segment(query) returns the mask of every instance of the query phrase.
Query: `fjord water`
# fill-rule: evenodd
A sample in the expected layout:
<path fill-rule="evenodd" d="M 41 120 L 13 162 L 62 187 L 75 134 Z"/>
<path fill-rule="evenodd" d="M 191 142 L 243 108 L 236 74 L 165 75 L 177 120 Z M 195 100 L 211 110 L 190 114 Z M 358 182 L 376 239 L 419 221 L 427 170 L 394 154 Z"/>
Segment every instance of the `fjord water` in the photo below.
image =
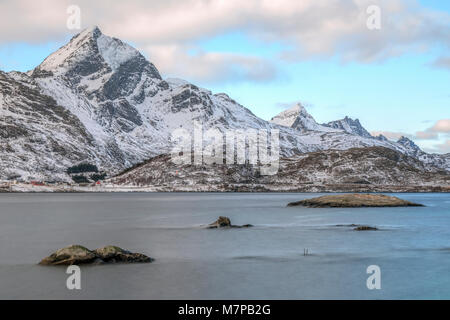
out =
<path fill-rule="evenodd" d="M 287 208 L 286 203 L 319 195 L 315 194 L 236 193 L 232 194 L 191 193 L 108 194 L 0 194 L 0 299 L 342 299 L 450 299 L 450 196 L 446 194 L 395 194 L 403 199 L 425 204 L 426 207 L 397 208 L 319 209 L 297 207 Z M 137 252 L 142 252 L 156 259 L 154 263 L 146 264 L 82 266 L 82 289 L 70 291 L 66 287 L 66 267 L 42 267 L 35 263 L 57 249 L 72 244 L 80 244 L 92 249 L 112 244 Z M 207 230 L 200 227 L 216 220 L 220 216 L 229 216 L 234 224 L 254 224 L 254 229 Z M 381 269 L 381 290 L 369 290 L 365 284 L 369 275 L 365 272 L 369 265 L 378 265 Z M 337 227 L 343 224 L 365 224 L 378 227 L 379 231 L 354 231 L 349 227 Z M 304 256 L 304 249 L 308 249 L 310 255 Z"/>

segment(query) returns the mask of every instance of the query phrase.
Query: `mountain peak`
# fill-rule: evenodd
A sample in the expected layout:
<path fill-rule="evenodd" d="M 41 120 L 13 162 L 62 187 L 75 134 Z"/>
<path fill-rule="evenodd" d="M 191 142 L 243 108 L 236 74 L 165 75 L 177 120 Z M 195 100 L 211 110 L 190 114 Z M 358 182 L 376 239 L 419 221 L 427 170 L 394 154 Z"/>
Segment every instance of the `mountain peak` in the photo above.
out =
<path fill-rule="evenodd" d="M 370 133 L 362 126 L 358 118 L 354 120 L 347 116 L 345 118 L 340 120 L 332 121 L 323 125 L 328 127 L 342 130 L 348 133 L 358 135 L 363 137 L 370 138 L 372 137 Z"/>
<path fill-rule="evenodd" d="M 65 45 L 47 57 L 32 73 L 34 77 L 43 77 L 63 75 L 67 77 L 71 82 L 78 82 L 84 77 L 88 77 L 98 79 L 116 73 L 121 68 L 121 74 L 126 73 L 128 77 L 136 77 L 143 72 L 147 73 L 149 77 L 156 79 L 161 80 L 161 76 L 155 66 L 146 60 L 144 56 L 137 50 L 119 39 L 110 37 L 103 34 L 98 26 L 94 26 L 85 29 L 75 36 Z"/>
<path fill-rule="evenodd" d="M 388 141 L 388 139 L 382 134 L 380 134 L 375 137 L 375 138 L 381 141 Z"/>
<path fill-rule="evenodd" d="M 401 136 L 398 140 L 397 142 L 403 144 L 414 144 L 414 142 L 410 139 L 404 136 Z"/>
<path fill-rule="evenodd" d="M 98 51 L 97 40 L 103 35 L 98 27 L 94 26 L 95 27 L 88 28 L 76 35 L 65 45 L 47 57 L 38 67 L 39 71 L 56 72 L 64 70 L 69 68 L 77 62 L 84 59 L 89 56 L 92 58 Z"/>
<path fill-rule="evenodd" d="M 333 132 L 337 131 L 332 128 L 328 128 L 328 127 L 318 124 L 314 118 L 310 115 L 306 109 L 301 103 L 297 103 L 292 107 L 282 112 L 273 118 L 272 118 L 270 122 L 276 124 L 288 127 L 302 131 L 314 131 Z"/>
<path fill-rule="evenodd" d="M 77 39 L 81 39 L 86 40 L 84 39 L 91 38 L 96 39 L 102 35 L 104 35 L 103 34 L 98 26 L 92 26 L 83 30 L 79 33 L 75 35 L 72 39 L 72 40 Z"/>
<path fill-rule="evenodd" d="M 118 39 L 104 35 L 97 25 L 84 30 L 75 36 L 65 45 L 49 56 L 36 68 L 39 74 L 45 74 L 49 73 L 58 75 L 70 73 L 70 77 L 85 76 L 98 72 L 104 74 L 115 71 L 123 64 L 134 59 L 140 60 L 140 65 L 144 65 L 145 58 L 134 48 Z M 156 78 L 160 78 L 159 72 L 151 65 L 152 71 Z"/>
<path fill-rule="evenodd" d="M 276 116 L 271 119 L 271 122 L 280 125 L 289 127 L 293 127 L 295 125 L 296 121 L 299 117 L 308 119 L 313 122 L 316 123 L 313 117 L 308 113 L 306 109 L 301 103 L 296 104 L 290 108 L 280 113 Z"/>
<path fill-rule="evenodd" d="M 85 29 L 84 32 L 86 32 L 94 34 L 99 34 L 101 35 L 102 33 L 99 27 L 95 25 Z"/>
<path fill-rule="evenodd" d="M 404 146 L 409 150 L 414 152 L 421 151 L 420 147 L 415 144 L 412 140 L 404 136 L 403 136 L 396 142 Z"/>
<path fill-rule="evenodd" d="M 299 112 L 306 111 L 306 108 L 299 102 L 294 105 L 294 106 L 287 110 L 287 111 L 290 110 L 297 111 Z"/>

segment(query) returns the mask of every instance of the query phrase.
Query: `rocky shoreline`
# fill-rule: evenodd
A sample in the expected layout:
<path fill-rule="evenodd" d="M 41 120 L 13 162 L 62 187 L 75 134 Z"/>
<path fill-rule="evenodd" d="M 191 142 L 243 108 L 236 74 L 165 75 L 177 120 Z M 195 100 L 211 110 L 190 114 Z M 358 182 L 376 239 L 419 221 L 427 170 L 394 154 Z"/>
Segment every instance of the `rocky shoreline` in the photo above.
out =
<path fill-rule="evenodd" d="M 281 184 L 277 185 L 259 184 L 237 184 L 207 185 L 199 184 L 183 186 L 178 185 L 166 186 L 146 186 L 142 187 L 136 186 L 125 186 L 107 185 L 99 187 L 88 187 L 76 186 L 63 188 L 56 186 L 35 187 L 29 184 L 23 184 L 9 188 L 0 188 L 0 193 L 104 193 L 127 192 L 142 193 L 165 192 L 184 192 L 188 193 L 203 192 L 215 192 L 219 193 L 240 192 L 246 192 L 250 193 L 255 192 L 271 192 L 276 193 L 280 192 L 291 193 L 379 193 L 450 193 L 450 186 L 442 185 L 375 185 L 353 184 L 307 184 L 287 185 Z"/>

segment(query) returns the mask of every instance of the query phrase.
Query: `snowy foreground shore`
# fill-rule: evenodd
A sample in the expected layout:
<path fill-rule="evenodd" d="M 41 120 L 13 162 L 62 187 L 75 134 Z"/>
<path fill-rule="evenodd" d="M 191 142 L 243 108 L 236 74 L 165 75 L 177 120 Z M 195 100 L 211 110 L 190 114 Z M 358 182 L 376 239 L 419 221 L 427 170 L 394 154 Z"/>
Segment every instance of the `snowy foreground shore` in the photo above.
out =
<path fill-rule="evenodd" d="M 0 188 L 0 192 L 25 193 L 68 193 L 91 192 L 136 192 L 140 191 L 145 192 L 157 191 L 152 188 L 137 188 L 108 185 L 96 186 L 63 185 L 55 184 L 57 185 L 34 185 L 30 183 L 17 183 L 19 184 L 14 184 L 7 187 Z"/>

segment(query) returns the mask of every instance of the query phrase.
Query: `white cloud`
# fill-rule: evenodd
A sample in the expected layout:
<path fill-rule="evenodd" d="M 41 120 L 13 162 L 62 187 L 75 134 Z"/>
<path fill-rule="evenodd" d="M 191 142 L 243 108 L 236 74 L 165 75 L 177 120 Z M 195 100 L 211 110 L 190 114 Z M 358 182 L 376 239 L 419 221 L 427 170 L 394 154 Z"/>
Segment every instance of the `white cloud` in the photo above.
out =
<path fill-rule="evenodd" d="M 432 65 L 435 67 L 442 68 L 450 69 L 450 57 L 442 56 L 435 60 Z"/>
<path fill-rule="evenodd" d="M 416 132 L 414 138 L 420 140 L 438 140 L 441 136 L 442 135 L 446 136 L 445 135 L 450 133 L 450 119 L 442 119 L 437 121 L 434 125 L 423 131 L 420 131 Z"/>
<path fill-rule="evenodd" d="M 448 139 L 443 142 L 443 143 L 433 145 L 432 147 L 426 149 L 427 152 L 434 153 L 450 153 L 450 139 Z"/>
<path fill-rule="evenodd" d="M 388 138 L 394 140 L 398 140 L 402 135 L 411 139 L 422 140 L 436 140 L 440 138 L 440 134 L 450 134 L 450 119 L 442 119 L 437 121 L 436 121 L 434 125 L 423 131 L 418 131 L 414 134 L 409 134 L 402 132 L 380 131 L 374 131 L 370 133 L 375 136 L 382 134 Z"/>
<path fill-rule="evenodd" d="M 439 137 L 437 133 L 428 131 L 417 131 L 415 137 L 417 139 L 423 140 L 427 140 L 438 139 L 438 137 Z"/>
<path fill-rule="evenodd" d="M 440 144 L 435 147 L 439 148 L 437 149 L 444 153 L 449 153 L 450 151 L 450 139 L 448 139 L 442 144 Z"/>
<path fill-rule="evenodd" d="M 148 55 L 151 61 L 156 61 L 157 67 L 172 76 L 177 76 L 183 73 L 183 77 L 194 80 L 201 80 L 203 83 L 208 82 L 244 81 L 246 80 L 258 82 L 271 80 L 276 77 L 277 71 L 275 67 L 270 61 L 252 56 L 218 52 L 207 52 L 201 51 L 193 53 L 189 53 L 189 49 L 175 45 L 151 45 L 144 48 Z"/>
<path fill-rule="evenodd" d="M 433 132 L 442 133 L 450 133 L 450 119 L 442 119 L 438 121 L 429 129 L 429 130 Z"/>
<path fill-rule="evenodd" d="M 307 102 L 303 100 L 294 100 L 296 101 L 284 102 L 279 102 L 275 104 L 275 107 L 278 109 L 285 110 L 291 108 L 296 105 L 299 104 L 300 104 L 309 110 L 309 109 L 314 108 L 314 105 L 311 103 Z"/>
<path fill-rule="evenodd" d="M 67 35 L 66 20 L 68 16 L 66 10 L 69 5 L 76 4 L 80 6 L 82 27 L 98 25 L 105 33 L 131 42 L 139 48 L 145 48 L 153 62 L 164 72 L 175 73 L 181 76 L 212 80 L 228 80 L 231 76 L 241 80 L 261 81 L 270 79 L 275 74 L 273 65 L 266 60 L 255 56 L 238 55 L 231 52 L 201 52 L 192 56 L 188 51 L 199 41 L 229 32 L 238 31 L 267 43 L 281 43 L 286 47 L 279 56 L 289 60 L 299 60 L 309 58 L 338 56 L 344 61 L 370 62 L 414 51 L 423 51 L 438 45 L 448 49 L 450 42 L 449 14 L 425 9 L 414 0 L 350 0 L 346 1 L 332 0 L 242 0 L 136 0 L 120 1 L 102 0 L 37 0 L 33 1 L 17 0 L 13 1 L 0 1 L 0 28 L 8 31 L 0 33 L 0 43 L 7 43 L 12 41 L 43 42 Z M 366 27 L 367 7 L 375 4 L 381 7 L 381 30 L 370 30 Z M 214 79 L 211 70 L 223 71 L 225 66 L 232 66 L 233 71 L 224 71 L 228 74 Z"/>

